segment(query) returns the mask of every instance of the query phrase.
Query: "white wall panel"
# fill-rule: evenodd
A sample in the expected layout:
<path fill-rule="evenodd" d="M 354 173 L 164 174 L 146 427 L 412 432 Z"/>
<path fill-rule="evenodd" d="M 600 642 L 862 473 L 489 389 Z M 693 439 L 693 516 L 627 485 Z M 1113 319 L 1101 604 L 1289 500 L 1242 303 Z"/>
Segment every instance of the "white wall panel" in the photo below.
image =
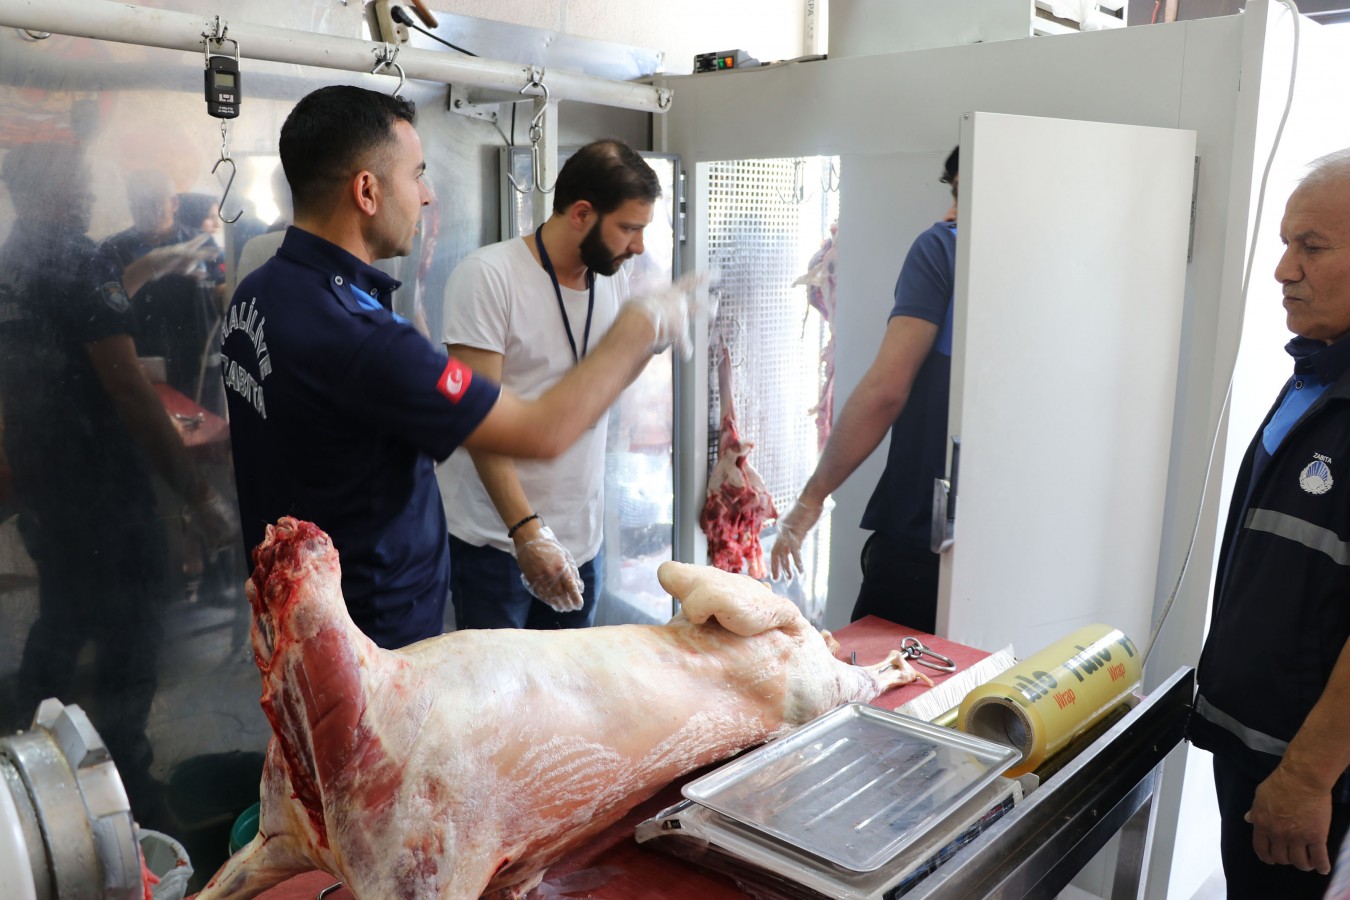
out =
<path fill-rule="evenodd" d="M 1150 627 L 1170 450 L 1194 156 L 1193 131 L 975 112 L 963 128 L 961 237 L 958 248 L 950 430 L 962 443 L 955 544 L 943 558 L 944 586 L 937 629 L 961 643 L 987 648 L 1009 643 L 1024 658 L 1081 626 L 1100 621 L 1120 628 L 1142 646 Z"/>

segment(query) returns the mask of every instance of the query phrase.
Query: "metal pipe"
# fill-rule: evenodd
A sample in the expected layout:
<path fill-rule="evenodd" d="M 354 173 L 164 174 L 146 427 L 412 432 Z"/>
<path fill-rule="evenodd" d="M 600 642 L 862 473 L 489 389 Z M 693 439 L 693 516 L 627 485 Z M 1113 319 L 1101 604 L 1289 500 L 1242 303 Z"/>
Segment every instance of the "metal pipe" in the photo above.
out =
<path fill-rule="evenodd" d="M 191 52 L 201 52 L 204 32 L 211 33 L 215 19 L 176 11 L 146 8 L 103 0 L 0 0 L 0 26 Z M 367 73 L 387 45 L 383 43 L 230 20 L 221 15 L 221 22 L 228 25 L 228 38 L 239 41 L 242 56 L 253 59 Z M 403 46 L 397 59 L 409 78 L 518 92 L 531 79 L 530 65 L 458 56 Z M 570 100 L 657 113 L 666 112 L 672 99 L 670 90 L 555 70 L 546 73 L 549 95 L 552 100 Z M 543 92 L 531 87 L 526 93 L 539 96 Z"/>

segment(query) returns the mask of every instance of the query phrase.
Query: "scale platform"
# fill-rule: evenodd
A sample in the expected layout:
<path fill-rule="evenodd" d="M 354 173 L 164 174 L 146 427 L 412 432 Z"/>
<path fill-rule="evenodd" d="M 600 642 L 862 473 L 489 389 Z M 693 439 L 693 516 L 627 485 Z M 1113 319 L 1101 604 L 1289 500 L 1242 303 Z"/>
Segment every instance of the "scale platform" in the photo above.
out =
<path fill-rule="evenodd" d="M 1096 734 L 1085 746 L 1022 799 L 1019 783 L 997 778 L 943 820 L 943 825 L 871 873 L 850 872 L 687 799 L 637 826 L 637 839 L 670 854 L 730 875 L 751 895 L 762 898 L 820 898 L 883 900 L 904 896 L 906 900 L 1053 897 L 1112 839 L 1119 837 L 1111 896 L 1144 898 L 1156 808 L 1152 801 L 1161 783 L 1164 759 L 1182 739 L 1194 691 L 1194 670 L 1183 666 L 1151 690 L 1137 706 Z M 986 800 L 991 804 L 982 815 L 979 810 Z"/>
<path fill-rule="evenodd" d="M 1021 785 L 1000 775 L 1020 758 L 1017 750 L 873 707 L 853 702 L 830 712 L 780 740 L 753 751 L 683 787 L 686 799 L 637 826 L 636 839 L 669 853 L 726 873 L 762 897 L 863 899 L 899 897 L 1014 806 L 1022 797 Z"/>

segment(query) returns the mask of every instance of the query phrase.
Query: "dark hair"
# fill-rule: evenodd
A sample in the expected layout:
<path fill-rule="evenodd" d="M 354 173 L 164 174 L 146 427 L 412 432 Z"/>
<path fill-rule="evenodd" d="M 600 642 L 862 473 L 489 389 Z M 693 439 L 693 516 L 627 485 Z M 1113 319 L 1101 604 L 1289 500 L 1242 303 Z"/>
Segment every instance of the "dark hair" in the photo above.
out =
<path fill-rule="evenodd" d="M 335 186 L 360 169 L 372 167 L 372 157 L 393 140 L 392 127 L 399 119 L 415 125 L 416 111 L 412 102 L 354 86 L 332 85 L 313 91 L 298 102 L 282 126 L 279 144 L 281 160 L 296 211 L 323 210 L 332 200 Z"/>
<path fill-rule="evenodd" d="M 628 200 L 639 199 L 654 202 L 662 193 L 656 174 L 637 152 L 621 141 L 614 139 L 603 139 L 585 145 L 568 158 L 558 175 L 554 193 L 553 211 L 560 214 L 578 200 L 586 200 L 602 215 L 610 213 Z"/>
<path fill-rule="evenodd" d="M 179 193 L 178 198 L 178 205 L 175 214 L 175 223 L 195 233 L 202 230 L 202 222 L 211 214 L 217 201 L 214 196 L 202 193 Z"/>
<path fill-rule="evenodd" d="M 80 177 L 84 169 L 83 149 L 73 144 L 50 142 L 37 142 L 17 145 L 6 152 L 0 175 L 13 196 L 38 199 L 51 191 L 51 183 Z"/>
<path fill-rule="evenodd" d="M 944 174 L 939 179 L 941 183 L 947 184 L 951 184 L 959 173 L 959 145 L 951 151 L 944 164 Z"/>

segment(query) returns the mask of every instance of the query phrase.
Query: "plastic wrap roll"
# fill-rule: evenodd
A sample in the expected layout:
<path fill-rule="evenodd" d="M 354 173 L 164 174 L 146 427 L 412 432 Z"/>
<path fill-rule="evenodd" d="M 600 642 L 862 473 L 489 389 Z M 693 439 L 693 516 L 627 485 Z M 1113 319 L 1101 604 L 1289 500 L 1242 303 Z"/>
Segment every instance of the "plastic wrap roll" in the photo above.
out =
<path fill-rule="evenodd" d="M 1140 681 L 1142 661 L 1133 642 L 1119 630 L 1107 625 L 1097 624 L 1084 627 L 1049 646 L 972 691 L 960 703 L 956 727 L 972 735 L 1016 747 L 1023 752 L 1022 761 L 1004 774 L 1014 776 L 1032 771 L 1084 731 L 1093 726 L 1126 697 Z"/>

